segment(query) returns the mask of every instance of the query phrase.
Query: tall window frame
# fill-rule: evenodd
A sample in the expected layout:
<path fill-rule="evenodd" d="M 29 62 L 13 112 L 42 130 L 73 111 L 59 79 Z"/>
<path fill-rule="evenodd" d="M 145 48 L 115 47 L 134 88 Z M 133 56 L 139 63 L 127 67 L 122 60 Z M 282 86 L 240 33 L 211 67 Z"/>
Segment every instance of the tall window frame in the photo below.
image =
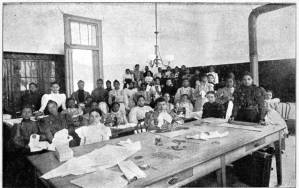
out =
<path fill-rule="evenodd" d="M 102 36 L 102 22 L 101 20 L 83 17 L 67 14 L 63 14 L 64 24 L 65 46 L 64 44 L 65 56 L 65 73 L 66 93 L 69 97 L 73 91 L 74 93 L 73 74 L 73 68 L 72 70 L 73 65 L 72 52 L 73 49 L 90 50 L 92 51 L 93 74 L 93 85 L 96 86 L 96 80 L 103 77 L 103 59 Z M 75 22 L 84 24 L 93 25 L 96 27 L 95 33 L 96 37 L 96 41 L 95 45 L 75 44 L 72 43 L 72 39 L 71 22 Z"/>

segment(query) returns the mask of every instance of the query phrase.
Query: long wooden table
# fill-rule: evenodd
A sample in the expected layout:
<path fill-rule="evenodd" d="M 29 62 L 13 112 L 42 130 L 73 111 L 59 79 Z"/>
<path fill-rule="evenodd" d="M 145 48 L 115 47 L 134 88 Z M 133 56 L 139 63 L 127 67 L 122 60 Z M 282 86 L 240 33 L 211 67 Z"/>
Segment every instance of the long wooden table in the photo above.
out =
<path fill-rule="evenodd" d="M 198 178 L 208 174 L 214 171 L 218 171 L 219 178 L 222 186 L 226 186 L 226 177 L 225 166 L 251 153 L 272 143 L 275 144 L 276 153 L 275 151 L 278 183 L 280 185 L 282 181 L 281 168 L 281 153 L 280 149 L 281 141 L 281 137 L 284 127 L 280 126 L 268 126 L 261 128 L 260 132 L 248 130 L 225 127 L 205 125 L 199 125 L 199 121 L 195 121 L 184 124 L 184 126 L 189 127 L 189 134 L 191 133 L 210 131 L 218 131 L 220 132 L 229 131 L 229 135 L 225 137 L 212 139 L 207 141 L 199 140 L 193 140 L 185 139 L 186 135 L 182 135 L 172 138 L 161 136 L 163 145 L 159 146 L 154 145 L 154 141 L 156 134 L 148 132 L 132 135 L 103 142 L 72 148 L 74 152 L 74 156 L 79 156 L 87 153 L 106 144 L 116 144 L 121 140 L 125 140 L 129 138 L 134 141 L 140 141 L 143 148 L 128 159 L 132 160 L 136 164 L 146 163 L 152 167 L 145 171 L 147 177 L 134 181 L 127 186 L 132 187 L 179 187 L 193 181 Z M 55 157 L 53 152 L 48 152 L 43 154 L 30 156 L 28 158 L 36 170 L 36 175 L 39 176 L 57 167 L 61 164 Z M 53 187 L 78 187 L 69 181 L 81 176 L 70 175 L 65 177 L 59 177 L 48 180 L 40 179 L 47 185 Z M 172 140 L 186 140 L 182 145 L 186 147 L 179 151 L 171 149 L 171 146 L 177 145 Z M 110 169 L 119 171 L 118 167 L 113 167 Z M 174 182 L 171 186 L 170 182 Z"/>

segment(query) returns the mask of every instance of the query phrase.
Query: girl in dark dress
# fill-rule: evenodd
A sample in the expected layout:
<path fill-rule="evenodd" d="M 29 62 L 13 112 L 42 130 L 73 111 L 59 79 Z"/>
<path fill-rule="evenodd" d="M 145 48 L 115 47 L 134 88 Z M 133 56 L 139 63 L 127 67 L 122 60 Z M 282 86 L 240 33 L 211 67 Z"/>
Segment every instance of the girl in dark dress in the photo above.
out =
<path fill-rule="evenodd" d="M 245 72 L 243 75 L 242 84 L 237 88 L 236 89 L 233 95 L 234 97 L 234 103 L 233 114 L 231 118 L 231 120 L 235 120 L 249 122 L 253 122 L 257 123 L 264 124 L 265 111 L 264 102 L 264 97 L 263 90 L 259 87 L 253 84 L 253 79 L 252 75 L 249 72 Z"/>

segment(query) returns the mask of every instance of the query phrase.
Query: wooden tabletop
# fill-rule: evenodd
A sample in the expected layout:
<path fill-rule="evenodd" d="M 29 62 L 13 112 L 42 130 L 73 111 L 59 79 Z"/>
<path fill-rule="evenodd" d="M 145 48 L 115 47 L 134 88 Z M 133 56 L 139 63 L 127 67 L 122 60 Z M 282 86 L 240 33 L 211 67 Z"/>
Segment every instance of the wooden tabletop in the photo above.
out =
<path fill-rule="evenodd" d="M 128 136 L 97 143 L 72 148 L 74 152 L 74 156 L 80 156 L 103 146 L 106 144 L 115 144 L 122 140 L 129 138 L 133 141 L 141 141 L 142 149 L 129 158 L 131 160 L 138 165 L 138 164 L 145 163 L 153 167 L 145 171 L 148 177 L 137 180 L 131 184 L 134 186 L 145 186 L 157 181 L 161 180 L 186 169 L 187 169 L 238 148 L 264 137 L 284 129 L 284 126 L 268 126 L 261 128 L 262 132 L 215 126 L 209 126 L 205 124 L 199 125 L 199 121 L 195 121 L 184 124 L 184 126 L 189 127 L 189 132 L 192 133 L 210 131 L 229 132 L 228 136 L 221 138 L 211 139 L 207 141 L 185 139 L 185 135 L 172 138 L 161 136 L 163 144 L 162 146 L 158 146 L 154 145 L 154 141 L 156 134 L 147 132 Z M 39 172 L 43 174 L 57 167 L 61 164 L 54 155 L 54 152 L 48 152 L 43 154 L 30 156 L 28 158 L 29 160 L 37 170 Z M 78 178 L 79 176 L 70 175 L 65 177 L 60 177 L 47 180 L 53 187 L 78 187 L 75 185 L 70 183 L 70 180 Z M 185 140 L 186 142 L 181 144 L 187 147 L 182 150 L 178 151 L 171 149 L 171 146 L 177 145 L 172 140 Z M 142 159 L 135 159 L 136 156 L 142 156 Z M 113 167 L 112 170 L 119 170 L 118 167 Z"/>

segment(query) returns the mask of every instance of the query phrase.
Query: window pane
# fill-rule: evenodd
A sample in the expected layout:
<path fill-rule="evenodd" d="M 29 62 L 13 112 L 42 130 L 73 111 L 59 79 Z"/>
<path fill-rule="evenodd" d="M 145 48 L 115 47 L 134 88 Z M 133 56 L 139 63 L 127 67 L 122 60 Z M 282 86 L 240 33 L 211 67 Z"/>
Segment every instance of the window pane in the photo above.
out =
<path fill-rule="evenodd" d="M 39 62 L 35 61 L 28 61 L 24 62 L 26 63 L 26 76 L 29 77 L 37 77 L 37 63 Z"/>
<path fill-rule="evenodd" d="M 91 25 L 91 36 L 90 34 L 91 38 L 91 44 L 92 46 L 96 46 L 96 26 L 95 25 Z"/>
<path fill-rule="evenodd" d="M 77 22 L 70 22 L 71 28 L 71 43 L 74 44 L 80 44 L 80 36 L 79 27 L 79 23 Z"/>
<path fill-rule="evenodd" d="M 88 45 L 88 29 L 87 24 L 84 24 L 80 23 L 80 36 L 81 42 L 80 44 L 84 45 Z"/>
<path fill-rule="evenodd" d="M 21 61 L 19 62 L 20 64 L 20 68 L 19 73 L 21 77 L 26 77 L 26 61 Z"/>
<path fill-rule="evenodd" d="M 33 83 L 37 83 L 38 85 L 38 78 L 21 78 L 20 89 L 22 91 L 29 90 L 29 84 L 33 82 Z"/>
<path fill-rule="evenodd" d="M 72 66 L 73 72 L 73 86 L 74 90 L 77 90 L 78 88 L 77 83 L 79 80 L 83 80 L 85 83 L 85 90 L 89 92 L 90 92 L 94 89 L 93 70 L 92 54 L 92 50 L 84 50 L 74 49 L 72 53 L 73 67 Z"/>
<path fill-rule="evenodd" d="M 27 90 L 27 86 L 29 83 L 26 78 L 21 78 L 20 89 L 22 91 L 23 91 Z"/>
<path fill-rule="evenodd" d="M 55 77 L 55 63 L 56 62 L 52 61 L 50 63 L 50 77 L 56 78 Z"/>
<path fill-rule="evenodd" d="M 90 25 L 87 25 L 88 29 L 88 45 L 91 45 L 91 29 L 92 25 L 88 24 Z"/>

